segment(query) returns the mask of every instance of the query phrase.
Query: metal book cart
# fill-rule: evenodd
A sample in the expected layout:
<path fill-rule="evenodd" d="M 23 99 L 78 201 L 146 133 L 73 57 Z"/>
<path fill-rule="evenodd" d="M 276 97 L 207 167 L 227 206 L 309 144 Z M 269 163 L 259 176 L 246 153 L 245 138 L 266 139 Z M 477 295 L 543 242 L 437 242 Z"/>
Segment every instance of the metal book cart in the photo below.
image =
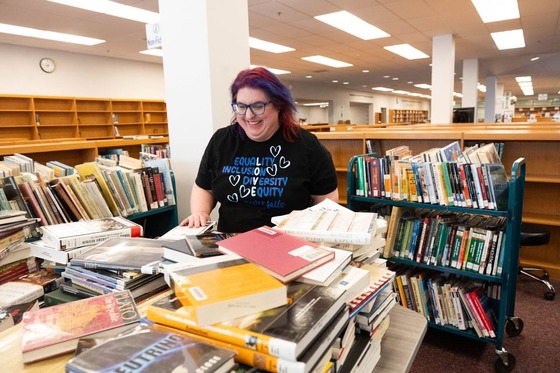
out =
<path fill-rule="evenodd" d="M 478 209 L 392 200 L 387 198 L 374 198 L 356 195 L 357 160 L 362 156 L 357 155 L 352 157 L 348 164 L 347 181 L 347 207 L 355 211 L 368 210 L 373 206 L 401 206 L 412 208 L 430 209 L 436 211 L 474 214 L 478 215 L 502 217 L 506 220 L 504 247 L 503 268 L 501 276 L 495 276 L 443 266 L 430 265 L 402 258 L 392 257 L 387 259 L 391 262 L 401 263 L 408 266 L 441 272 L 469 278 L 478 281 L 483 281 L 500 286 L 499 300 L 494 300 L 497 313 L 496 338 L 479 337 L 473 329 L 462 330 L 450 325 L 440 325 L 428 320 L 428 326 L 480 341 L 494 344 L 498 356 L 495 362 L 495 369 L 497 373 L 508 372 L 514 369 L 516 362 L 515 356 L 507 351 L 503 345 L 505 334 L 512 336 L 517 336 L 523 331 L 523 320 L 514 316 L 516 287 L 518 272 L 518 262 L 520 242 L 520 235 L 526 167 L 524 158 L 519 158 L 513 163 L 508 183 L 508 201 L 507 210 L 501 211 L 482 209 Z M 366 155 L 378 157 L 375 153 Z"/>

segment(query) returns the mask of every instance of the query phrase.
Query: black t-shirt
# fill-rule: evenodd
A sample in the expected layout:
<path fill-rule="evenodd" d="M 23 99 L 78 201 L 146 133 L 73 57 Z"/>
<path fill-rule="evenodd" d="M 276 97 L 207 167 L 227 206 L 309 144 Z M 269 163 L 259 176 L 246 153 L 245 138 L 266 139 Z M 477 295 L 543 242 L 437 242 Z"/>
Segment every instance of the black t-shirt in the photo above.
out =
<path fill-rule="evenodd" d="M 271 225 L 270 217 L 286 214 L 294 210 L 301 210 L 310 206 L 310 196 L 330 193 L 337 188 L 337 178 L 335 168 L 330 153 L 318 140 L 314 134 L 302 129 L 298 138 L 293 142 L 286 141 L 280 129 L 266 142 L 255 142 L 248 138 L 242 139 L 238 133 L 238 123 L 216 131 L 209 142 L 202 158 L 196 179 L 196 184 L 203 189 L 212 191 L 215 199 L 220 203 L 218 229 L 223 232 L 234 233 L 243 232 L 264 225 Z"/>

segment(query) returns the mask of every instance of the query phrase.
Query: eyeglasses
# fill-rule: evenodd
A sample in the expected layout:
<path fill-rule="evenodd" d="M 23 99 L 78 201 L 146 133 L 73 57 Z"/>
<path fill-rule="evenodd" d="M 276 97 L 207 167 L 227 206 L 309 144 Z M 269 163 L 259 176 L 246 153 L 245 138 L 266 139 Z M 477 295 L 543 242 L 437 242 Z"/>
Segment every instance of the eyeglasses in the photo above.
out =
<path fill-rule="evenodd" d="M 266 106 L 272 102 L 273 101 L 270 101 L 266 102 L 258 101 L 251 104 L 246 104 L 238 102 L 236 102 L 232 103 L 232 107 L 234 112 L 239 115 L 245 115 L 248 108 L 255 115 L 261 115 L 265 112 Z"/>

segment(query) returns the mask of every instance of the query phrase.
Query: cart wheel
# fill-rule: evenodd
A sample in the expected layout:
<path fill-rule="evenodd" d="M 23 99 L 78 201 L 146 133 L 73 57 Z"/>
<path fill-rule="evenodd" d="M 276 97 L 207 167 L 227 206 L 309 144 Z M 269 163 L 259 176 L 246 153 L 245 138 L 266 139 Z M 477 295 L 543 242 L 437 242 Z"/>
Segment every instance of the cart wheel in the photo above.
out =
<path fill-rule="evenodd" d="M 504 356 L 500 356 L 496 359 L 495 364 L 495 372 L 498 373 L 507 373 L 512 372 L 516 364 L 516 361 L 515 356 L 510 353 L 507 353 L 505 357 L 507 361 L 508 365 L 504 362 Z"/>
<path fill-rule="evenodd" d="M 544 295 L 544 296 L 546 300 L 550 300 L 550 301 L 554 300 L 555 296 L 555 292 L 547 291 L 546 291 Z"/>
<path fill-rule="evenodd" d="M 506 332 L 509 336 L 514 337 L 520 335 L 523 329 L 524 325 L 523 320 L 517 317 L 512 318 L 508 319 L 505 326 Z"/>

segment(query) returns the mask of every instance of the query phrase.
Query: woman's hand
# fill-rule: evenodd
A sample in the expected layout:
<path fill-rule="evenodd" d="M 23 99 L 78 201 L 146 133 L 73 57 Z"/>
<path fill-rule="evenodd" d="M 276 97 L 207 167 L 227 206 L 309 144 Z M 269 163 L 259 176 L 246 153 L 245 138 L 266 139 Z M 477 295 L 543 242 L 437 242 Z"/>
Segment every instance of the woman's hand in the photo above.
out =
<path fill-rule="evenodd" d="M 180 223 L 180 226 L 187 226 L 190 228 L 196 228 L 206 226 L 211 220 L 210 216 L 208 213 L 204 212 L 198 212 L 192 214 L 185 219 Z"/>

